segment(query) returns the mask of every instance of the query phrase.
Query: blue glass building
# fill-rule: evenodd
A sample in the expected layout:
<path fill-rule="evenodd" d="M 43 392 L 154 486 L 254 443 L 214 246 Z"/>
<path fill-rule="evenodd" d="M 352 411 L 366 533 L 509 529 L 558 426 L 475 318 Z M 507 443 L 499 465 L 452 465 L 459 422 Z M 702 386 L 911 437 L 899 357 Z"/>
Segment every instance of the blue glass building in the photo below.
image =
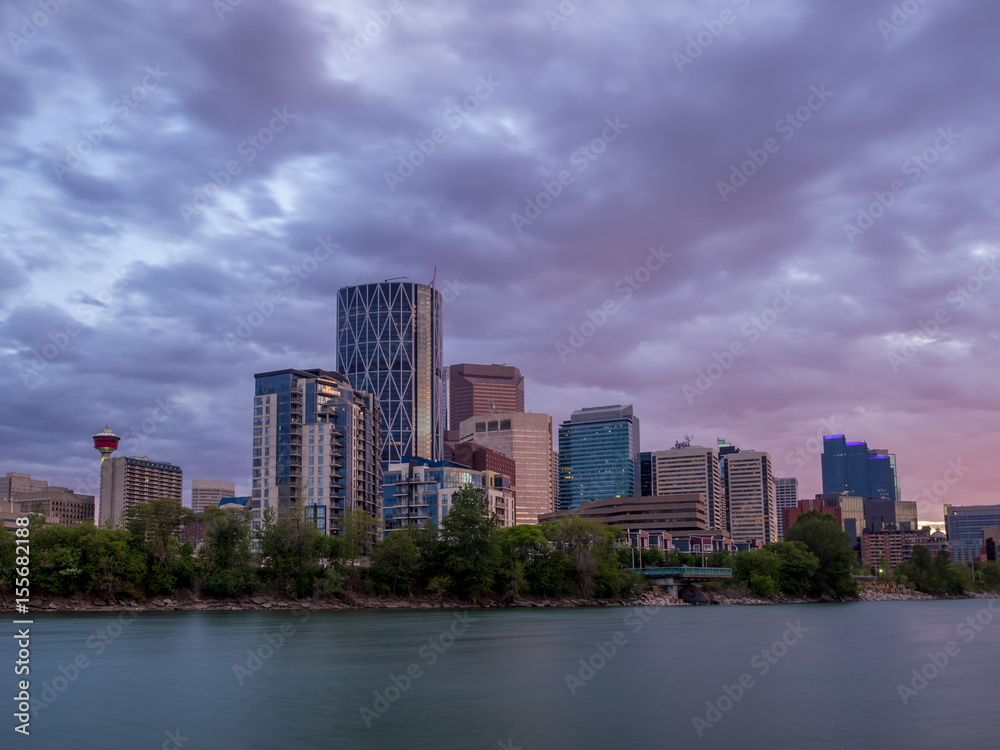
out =
<path fill-rule="evenodd" d="M 895 462 L 895 455 L 880 450 L 870 449 L 864 441 L 847 441 L 843 435 L 826 435 L 824 439 L 824 450 L 821 457 L 823 488 L 823 494 L 838 494 L 845 493 L 866 499 L 877 499 L 895 501 L 900 499 L 899 485 Z"/>
<path fill-rule="evenodd" d="M 983 529 L 993 526 L 1000 525 L 1000 505 L 961 506 L 953 505 L 945 505 L 945 521 L 949 546 L 956 546 L 960 545 L 974 548 L 979 551 L 983 546 Z"/>
<path fill-rule="evenodd" d="M 433 460 L 443 459 L 444 399 L 442 332 L 442 295 L 432 286 L 400 281 L 343 287 L 337 293 L 337 366 L 355 389 L 375 394 L 380 404 L 382 417 L 382 461 L 384 466 L 408 456 L 419 456 Z"/>
<path fill-rule="evenodd" d="M 637 496 L 641 487 L 639 452 L 639 419 L 634 416 L 632 406 L 609 406 L 585 408 L 574 412 L 569 420 L 559 426 L 559 510 L 577 509 L 581 503 L 599 499 Z"/>

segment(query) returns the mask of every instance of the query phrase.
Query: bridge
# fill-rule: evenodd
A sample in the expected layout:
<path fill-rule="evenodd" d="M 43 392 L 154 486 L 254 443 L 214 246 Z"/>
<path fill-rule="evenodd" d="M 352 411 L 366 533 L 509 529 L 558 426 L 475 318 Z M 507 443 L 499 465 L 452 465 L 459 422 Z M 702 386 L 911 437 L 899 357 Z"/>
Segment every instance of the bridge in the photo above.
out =
<path fill-rule="evenodd" d="M 652 585 L 663 586 L 671 596 L 689 601 L 708 601 L 706 597 L 691 584 L 698 582 L 721 580 L 728 580 L 732 578 L 732 568 L 716 568 L 681 566 L 679 567 L 642 568 L 631 568 L 634 573 L 645 576 Z"/>

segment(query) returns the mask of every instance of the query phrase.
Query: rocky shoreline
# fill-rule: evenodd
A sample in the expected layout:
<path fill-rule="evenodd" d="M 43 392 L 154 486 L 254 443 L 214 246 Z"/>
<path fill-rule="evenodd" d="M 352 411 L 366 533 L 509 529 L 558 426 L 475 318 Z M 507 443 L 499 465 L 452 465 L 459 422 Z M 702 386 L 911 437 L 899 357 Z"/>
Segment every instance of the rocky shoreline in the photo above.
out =
<path fill-rule="evenodd" d="M 442 598 L 426 596 L 398 597 L 359 596 L 348 600 L 308 598 L 294 600 L 262 595 L 223 600 L 186 596 L 182 598 L 158 597 L 143 602 L 129 599 L 113 600 L 77 595 L 73 597 L 41 597 L 30 605 L 30 615 L 41 613 L 199 611 L 363 610 L 380 609 L 421 610 L 475 608 L 561 608 L 651 606 L 696 606 L 656 590 L 650 590 L 633 599 L 595 600 L 580 598 L 538 598 L 505 600 L 490 598 L 477 602 L 469 602 L 454 598 Z M 747 595 L 739 596 L 721 593 L 709 593 L 710 604 L 748 606 L 858 601 L 871 602 L 944 600 L 978 598 L 1000 598 L 1000 593 L 971 593 L 961 596 L 934 596 L 902 588 L 894 584 L 869 585 L 863 587 L 859 597 L 851 599 L 821 598 L 786 598 L 764 599 Z M 0 612 L 13 613 L 15 609 L 13 600 L 0 599 Z"/>

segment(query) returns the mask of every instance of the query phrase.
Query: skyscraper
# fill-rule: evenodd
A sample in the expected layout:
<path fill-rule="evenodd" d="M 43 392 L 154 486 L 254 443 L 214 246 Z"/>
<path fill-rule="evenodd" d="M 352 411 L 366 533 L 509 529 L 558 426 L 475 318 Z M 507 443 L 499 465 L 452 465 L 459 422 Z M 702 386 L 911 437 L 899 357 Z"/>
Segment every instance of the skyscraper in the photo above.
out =
<path fill-rule="evenodd" d="M 698 493 L 704 496 L 708 515 L 708 529 L 727 530 L 726 504 L 719 464 L 719 456 L 715 449 L 690 445 L 690 440 L 678 441 L 672 449 L 650 453 L 651 469 L 651 495 L 657 496 Z"/>
<path fill-rule="evenodd" d="M 513 412 L 524 412 L 524 379 L 518 368 L 504 365 L 484 365 L 463 363 L 449 366 L 449 415 L 448 430 L 459 430 L 461 422 L 473 416 Z"/>
<path fill-rule="evenodd" d="M 387 281 L 386 282 L 344 287 L 338 291 L 337 314 L 338 330 L 337 353 L 338 366 L 354 390 L 375 394 L 381 409 L 382 428 L 381 459 L 385 465 L 413 455 L 439 461 L 443 456 L 444 400 L 442 333 L 442 295 L 436 288 L 411 282 Z"/>
<path fill-rule="evenodd" d="M 461 442 L 473 442 L 499 452 L 514 460 L 515 469 L 514 488 L 516 495 L 516 524 L 536 524 L 540 514 L 552 512 L 555 508 L 553 487 L 556 474 L 556 464 L 554 460 L 552 418 L 548 414 L 510 412 L 466 419 L 458 427 Z"/>
<path fill-rule="evenodd" d="M 632 406 L 613 405 L 584 408 L 573 412 L 570 419 L 559 426 L 559 510 L 575 509 L 583 502 L 614 497 L 635 497 L 640 487 L 639 438 L 639 419 L 634 416 Z"/>
<path fill-rule="evenodd" d="M 826 435 L 824 439 L 824 449 L 821 457 L 824 494 L 839 494 L 845 492 L 865 499 L 900 500 L 899 484 L 896 468 L 895 455 L 882 450 L 870 449 L 864 441 L 846 441 L 844 435 Z"/>
<path fill-rule="evenodd" d="M 217 506 L 223 497 L 233 497 L 235 493 L 235 484 L 224 480 L 208 479 L 197 479 L 192 481 L 192 510 L 197 514 L 203 513 L 209 506 Z"/>
<path fill-rule="evenodd" d="M 153 499 L 170 498 L 182 502 L 182 469 L 166 462 L 151 461 L 146 457 L 128 457 L 120 456 L 102 459 L 99 505 L 98 510 L 99 526 L 120 525 L 128 511 L 140 503 Z"/>
<path fill-rule="evenodd" d="M 797 507 L 799 501 L 798 494 L 798 487 L 797 478 L 793 477 L 780 477 L 775 479 L 776 511 L 778 523 L 778 533 L 780 539 L 784 539 L 787 530 L 784 524 L 784 510 Z"/>
<path fill-rule="evenodd" d="M 770 456 L 767 452 L 739 451 L 727 455 L 725 461 L 725 481 L 731 536 L 734 542 L 745 542 L 755 538 L 765 544 L 777 541 L 777 516 L 775 504 L 775 490 Z"/>
<path fill-rule="evenodd" d="M 321 534 L 339 535 L 339 520 L 346 511 L 358 509 L 381 518 L 381 483 L 379 407 L 373 395 L 353 389 L 341 373 L 318 369 L 304 370 L 289 369 L 256 374 L 253 410 L 252 498 L 250 508 L 255 522 L 259 522 L 262 509 L 288 506 L 294 502 L 304 505 Z"/>

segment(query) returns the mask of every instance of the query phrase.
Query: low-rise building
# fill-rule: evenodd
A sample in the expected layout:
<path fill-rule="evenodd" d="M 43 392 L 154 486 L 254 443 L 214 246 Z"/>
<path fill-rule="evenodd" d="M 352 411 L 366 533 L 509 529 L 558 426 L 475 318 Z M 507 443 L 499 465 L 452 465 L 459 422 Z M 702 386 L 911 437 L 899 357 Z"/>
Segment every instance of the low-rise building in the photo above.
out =
<path fill-rule="evenodd" d="M 55 518 L 55 523 L 68 526 L 81 524 L 87 522 L 95 522 L 95 496 L 75 493 L 65 487 L 53 487 L 31 492 L 15 492 L 13 500 L 22 513 L 39 512 L 45 516 Z"/>
<path fill-rule="evenodd" d="M 704 495 L 697 493 L 642 497 L 614 497 L 582 503 L 578 508 L 557 511 L 541 515 L 538 522 L 570 517 L 577 517 L 619 527 L 624 530 L 641 530 L 651 534 L 655 532 L 666 532 L 675 539 L 702 531 L 708 531 L 708 511 Z M 711 530 L 721 535 L 725 530 Z"/>
<path fill-rule="evenodd" d="M 843 528 L 843 519 L 840 507 L 831 505 L 827 505 L 821 500 L 817 498 L 810 500 L 800 500 L 793 506 L 782 509 L 782 516 L 783 528 L 786 532 L 796 522 L 799 516 L 810 511 L 815 510 L 824 514 L 833 515 L 836 519 L 839 525 Z"/>
<path fill-rule="evenodd" d="M 883 558 L 887 559 L 892 568 L 912 556 L 914 548 L 921 546 L 926 547 L 934 558 L 940 551 L 949 549 L 946 540 L 935 536 L 924 530 L 915 531 L 892 529 L 885 529 L 875 532 L 865 531 L 862 536 L 862 563 L 867 566 L 877 565 Z"/>

